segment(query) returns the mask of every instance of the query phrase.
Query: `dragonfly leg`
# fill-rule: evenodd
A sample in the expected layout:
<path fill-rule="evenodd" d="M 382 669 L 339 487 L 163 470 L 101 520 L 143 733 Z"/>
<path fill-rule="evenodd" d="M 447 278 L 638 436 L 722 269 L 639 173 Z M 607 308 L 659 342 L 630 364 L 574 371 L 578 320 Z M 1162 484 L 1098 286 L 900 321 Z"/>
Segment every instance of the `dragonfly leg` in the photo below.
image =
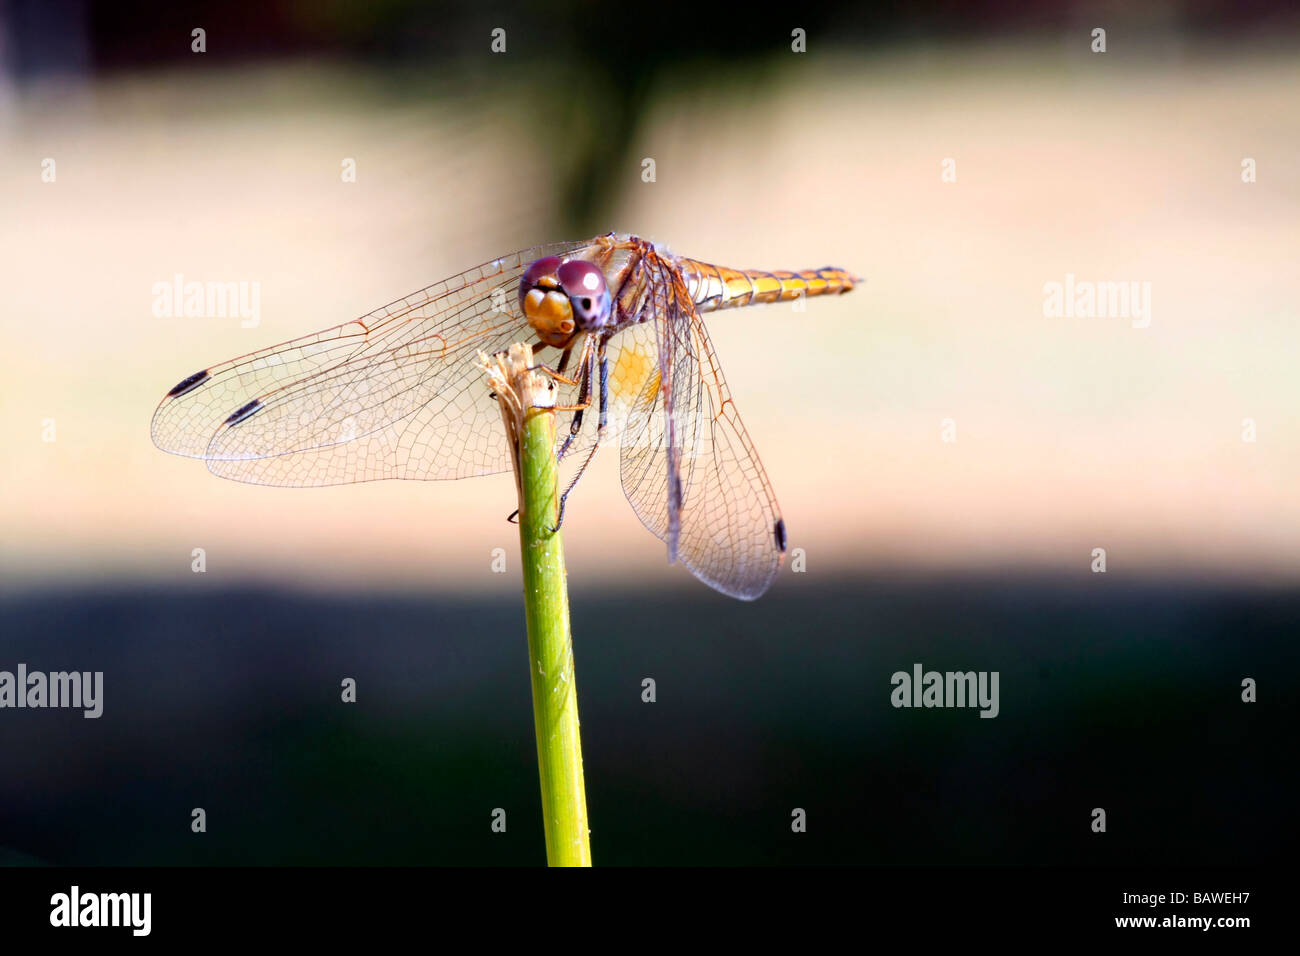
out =
<path fill-rule="evenodd" d="M 578 380 L 564 375 L 564 370 L 567 364 L 572 350 L 571 346 L 563 350 L 560 362 L 555 369 L 542 362 L 530 367 L 530 371 L 539 370 L 565 385 L 572 386 L 580 384 Z M 591 339 L 589 335 L 584 343 L 581 361 L 585 367 L 591 347 Z M 534 347 L 534 355 L 536 355 L 541 343 Z"/>
<path fill-rule="evenodd" d="M 557 533 L 562 526 L 567 499 L 574 489 L 597 452 L 606 434 L 608 407 L 608 378 L 607 339 L 603 339 L 599 345 L 598 356 L 593 356 L 593 361 L 598 361 L 600 378 L 599 383 L 599 417 L 596 441 L 588 455 L 560 498 L 556 524 L 551 533 Z M 564 445 L 567 449 L 568 440 Z"/>
<path fill-rule="evenodd" d="M 544 363 L 540 363 L 530 366 L 530 370 L 541 370 L 557 380 L 569 385 L 577 384 L 572 380 L 563 375 L 573 349 L 567 348 L 562 351 L 560 361 L 556 367 L 552 368 Z M 546 343 L 538 342 L 533 344 L 532 351 L 533 357 L 537 356 L 546 345 Z M 494 400 L 498 397 L 494 390 L 490 390 L 489 397 Z"/>
<path fill-rule="evenodd" d="M 584 411 L 591 406 L 591 383 L 592 373 L 597 357 L 597 351 L 590 346 L 592 340 L 589 336 L 587 342 L 584 346 L 582 359 L 583 368 L 580 374 L 581 383 L 577 403 L 571 406 L 561 406 L 565 410 L 570 410 L 576 412 L 570 424 L 569 433 L 557 454 L 557 460 L 562 460 L 581 429 Z"/>

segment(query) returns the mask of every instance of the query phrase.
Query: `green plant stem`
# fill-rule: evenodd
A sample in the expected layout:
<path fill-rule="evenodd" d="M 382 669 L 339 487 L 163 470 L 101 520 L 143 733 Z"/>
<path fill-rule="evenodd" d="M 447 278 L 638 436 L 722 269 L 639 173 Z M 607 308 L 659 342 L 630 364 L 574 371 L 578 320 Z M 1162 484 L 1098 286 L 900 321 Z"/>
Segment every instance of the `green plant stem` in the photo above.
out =
<path fill-rule="evenodd" d="M 555 409 L 532 407 L 524 393 L 524 415 L 518 438 L 519 522 L 532 689 L 547 856 L 550 866 L 591 866 L 591 861 L 564 553 L 560 533 L 552 530 L 557 522 L 558 470 L 555 454 Z"/>

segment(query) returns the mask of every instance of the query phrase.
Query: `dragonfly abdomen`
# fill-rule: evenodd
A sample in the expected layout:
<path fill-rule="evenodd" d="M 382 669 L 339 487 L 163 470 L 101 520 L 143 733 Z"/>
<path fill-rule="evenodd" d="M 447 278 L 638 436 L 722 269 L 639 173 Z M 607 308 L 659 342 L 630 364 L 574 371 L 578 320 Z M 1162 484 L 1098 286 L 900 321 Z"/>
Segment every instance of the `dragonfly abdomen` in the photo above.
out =
<path fill-rule="evenodd" d="M 680 259 L 679 263 L 690 294 L 698 310 L 702 312 L 754 304 L 789 301 L 799 298 L 848 292 L 861 280 L 845 270 L 833 267 L 795 272 L 732 269 L 689 259 Z"/>

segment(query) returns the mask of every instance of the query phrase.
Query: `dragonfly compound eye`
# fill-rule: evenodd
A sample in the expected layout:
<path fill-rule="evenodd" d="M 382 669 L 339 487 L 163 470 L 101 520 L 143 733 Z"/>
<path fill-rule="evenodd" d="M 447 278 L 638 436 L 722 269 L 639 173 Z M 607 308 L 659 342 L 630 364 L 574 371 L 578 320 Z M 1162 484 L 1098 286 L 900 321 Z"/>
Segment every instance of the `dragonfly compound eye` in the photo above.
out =
<path fill-rule="evenodd" d="M 519 289 L 520 306 L 523 307 L 528 293 L 535 288 L 540 288 L 544 290 L 560 288 L 558 272 L 562 262 L 557 256 L 549 256 L 534 261 L 526 270 L 521 278 Z"/>
<path fill-rule="evenodd" d="M 582 260 L 570 260 L 560 265 L 557 274 L 562 289 L 568 295 L 575 317 L 582 328 L 587 329 L 603 327 L 607 324 L 612 310 L 612 304 L 603 272 L 592 263 Z"/>
<path fill-rule="evenodd" d="M 540 259 L 531 264 L 521 278 L 519 289 L 520 305 L 528 322 L 543 342 L 558 347 L 565 347 L 576 331 L 576 319 L 570 299 L 562 287 L 560 276 L 561 260 L 553 256 Z"/>

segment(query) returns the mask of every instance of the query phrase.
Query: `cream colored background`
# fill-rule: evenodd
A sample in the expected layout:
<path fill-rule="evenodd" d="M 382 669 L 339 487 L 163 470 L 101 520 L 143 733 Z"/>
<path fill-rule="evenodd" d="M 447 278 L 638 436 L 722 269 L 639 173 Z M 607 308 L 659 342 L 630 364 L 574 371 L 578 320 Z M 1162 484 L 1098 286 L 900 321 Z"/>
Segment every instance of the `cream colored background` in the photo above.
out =
<path fill-rule="evenodd" d="M 644 185 L 634 162 L 608 228 L 645 235 L 698 258 L 767 269 L 843 265 L 870 280 L 849 296 L 710 317 L 732 390 L 781 500 L 793 547 L 807 549 L 808 583 L 834 571 L 1001 567 L 1086 573 L 1092 547 L 1107 547 L 1111 574 L 1183 573 L 1295 581 L 1300 564 L 1297 302 L 1300 298 L 1300 149 L 1295 58 L 1230 54 L 1117 68 L 1020 45 L 1014 50 L 917 50 L 872 60 L 813 61 L 762 86 L 664 89 L 634 155 L 655 157 L 659 181 Z M 317 490 L 272 489 L 226 482 L 152 447 L 148 419 L 165 390 L 196 368 L 354 317 L 475 263 L 557 236 L 548 167 L 524 132 L 535 120 L 498 92 L 470 101 L 395 104 L 349 73 L 309 65 L 228 75 L 183 73 L 8 93 L 0 112 L 0 238 L 3 314 L 0 417 L 5 431 L 0 563 L 7 588 L 141 578 L 191 585 L 190 549 L 208 549 L 208 584 L 244 579 L 326 586 L 517 589 L 517 576 L 488 573 L 491 548 L 516 549 L 509 476 L 452 483 L 390 482 Z M 565 535 L 574 582 L 689 582 L 638 522 L 618 490 L 616 453 L 606 452 L 573 500 Z M 1065 277 L 1152 282 L 1153 324 L 1139 331 L 1120 319 L 1045 319 L 1042 286 Z M 198 280 L 261 282 L 261 327 L 243 330 L 236 319 L 155 319 L 151 286 L 177 272 Z M 358 183 L 340 183 L 341 158 L 357 158 Z M 1244 156 L 1258 160 L 1258 184 L 1239 181 Z M 43 157 L 57 159 L 58 183 L 39 182 Z M 958 182 L 940 182 L 942 158 L 956 158 Z M 940 421 L 955 418 L 958 442 L 940 442 Z M 57 420 L 57 443 L 41 443 L 41 420 Z M 1257 420 L 1258 442 L 1242 443 L 1242 418 Z"/>

